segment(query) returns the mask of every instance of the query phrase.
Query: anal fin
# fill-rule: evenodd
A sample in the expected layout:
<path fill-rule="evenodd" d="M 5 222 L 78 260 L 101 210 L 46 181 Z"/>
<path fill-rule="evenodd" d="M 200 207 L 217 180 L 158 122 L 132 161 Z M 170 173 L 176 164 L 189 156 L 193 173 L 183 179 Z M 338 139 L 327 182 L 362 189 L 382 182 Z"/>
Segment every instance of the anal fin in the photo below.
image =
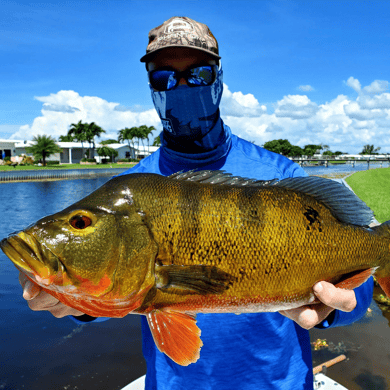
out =
<path fill-rule="evenodd" d="M 343 276 L 339 282 L 335 283 L 336 287 L 345 289 L 349 289 L 351 290 L 358 287 L 369 279 L 369 277 L 373 275 L 375 272 L 377 268 L 368 268 L 370 269 L 356 271 Z"/>
<path fill-rule="evenodd" d="M 197 327 L 195 317 L 184 313 L 158 310 L 154 310 L 146 315 L 151 332 L 156 345 L 160 351 L 164 353 L 179 365 L 186 366 L 197 361 L 200 355 L 200 350 L 203 344 L 200 338 L 201 330 Z"/>

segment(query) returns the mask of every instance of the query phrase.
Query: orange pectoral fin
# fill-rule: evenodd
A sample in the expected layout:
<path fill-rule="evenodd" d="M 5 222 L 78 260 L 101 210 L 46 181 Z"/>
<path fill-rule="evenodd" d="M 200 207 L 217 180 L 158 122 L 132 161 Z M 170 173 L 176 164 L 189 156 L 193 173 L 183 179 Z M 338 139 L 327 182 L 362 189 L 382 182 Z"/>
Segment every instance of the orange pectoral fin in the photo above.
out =
<path fill-rule="evenodd" d="M 150 329 L 157 347 L 160 351 L 164 353 L 179 365 L 186 366 L 197 361 L 200 356 L 200 350 L 203 344 L 200 338 L 201 330 L 197 327 L 195 318 L 187 314 L 177 312 L 154 310 L 146 315 Z"/>

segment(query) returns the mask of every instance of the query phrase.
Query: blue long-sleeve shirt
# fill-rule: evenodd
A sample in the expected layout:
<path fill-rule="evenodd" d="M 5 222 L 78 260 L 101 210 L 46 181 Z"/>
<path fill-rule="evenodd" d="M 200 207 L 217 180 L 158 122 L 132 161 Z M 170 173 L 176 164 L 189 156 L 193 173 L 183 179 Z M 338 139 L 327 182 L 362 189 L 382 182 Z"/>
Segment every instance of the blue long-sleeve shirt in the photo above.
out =
<path fill-rule="evenodd" d="M 197 324 L 200 329 L 203 345 L 198 362 L 185 367 L 176 364 L 156 348 L 146 320 L 142 316 L 143 352 L 147 363 L 146 390 L 204 390 L 208 389 L 241 390 L 284 390 L 313 390 L 312 364 L 309 332 L 279 313 L 254 313 L 252 314 L 197 314 Z M 265 180 L 276 178 L 281 179 L 289 177 L 308 176 L 303 169 L 283 156 L 268 151 L 231 134 L 230 129 L 222 124 L 224 133 L 223 142 L 219 142 L 216 149 L 203 155 L 178 153 L 172 151 L 164 145 L 156 152 L 125 173 L 147 172 L 168 175 L 181 170 L 199 169 L 221 169 L 234 175 Z M 317 326 L 321 328 L 333 327 L 350 324 L 364 315 L 371 301 L 373 286 L 371 279 L 355 290 L 358 305 L 350 314 L 336 310 L 332 316 Z"/>

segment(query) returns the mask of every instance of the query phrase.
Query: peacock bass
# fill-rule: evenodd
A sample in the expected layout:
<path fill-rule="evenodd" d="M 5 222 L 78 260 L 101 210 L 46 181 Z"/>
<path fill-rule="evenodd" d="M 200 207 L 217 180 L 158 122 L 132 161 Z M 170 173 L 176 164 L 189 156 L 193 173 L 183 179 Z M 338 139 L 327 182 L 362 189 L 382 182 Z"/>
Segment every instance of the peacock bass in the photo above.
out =
<path fill-rule="evenodd" d="M 202 343 L 196 321 L 196 313 L 241 313 L 275 311 L 294 308 L 316 302 L 312 287 L 318 281 L 324 280 L 346 289 L 355 288 L 374 274 L 385 292 L 390 297 L 390 235 L 389 222 L 373 228 L 368 227 L 373 218 L 373 212 L 346 187 L 331 180 L 315 177 L 306 177 L 267 181 L 258 181 L 237 177 L 218 171 L 191 171 L 166 177 L 155 174 L 130 174 L 114 178 L 86 197 L 60 212 L 42 219 L 32 226 L 1 241 L 1 249 L 28 278 L 62 302 L 91 316 L 120 317 L 133 313 L 146 316 L 157 347 L 178 364 L 187 365 L 198 360 Z"/>

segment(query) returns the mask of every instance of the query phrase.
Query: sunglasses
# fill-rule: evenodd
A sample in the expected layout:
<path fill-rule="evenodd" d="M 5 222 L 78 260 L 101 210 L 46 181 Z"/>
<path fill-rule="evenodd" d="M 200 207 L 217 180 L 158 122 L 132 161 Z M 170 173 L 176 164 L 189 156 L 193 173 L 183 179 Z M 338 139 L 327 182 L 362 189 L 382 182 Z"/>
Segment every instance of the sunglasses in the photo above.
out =
<path fill-rule="evenodd" d="M 149 71 L 148 74 L 150 84 L 156 91 L 165 91 L 174 89 L 178 85 L 181 78 L 184 78 L 189 87 L 208 86 L 214 83 L 217 77 L 218 65 L 204 65 L 202 66 L 196 66 L 188 69 L 182 72 L 170 69 L 160 69 Z"/>

